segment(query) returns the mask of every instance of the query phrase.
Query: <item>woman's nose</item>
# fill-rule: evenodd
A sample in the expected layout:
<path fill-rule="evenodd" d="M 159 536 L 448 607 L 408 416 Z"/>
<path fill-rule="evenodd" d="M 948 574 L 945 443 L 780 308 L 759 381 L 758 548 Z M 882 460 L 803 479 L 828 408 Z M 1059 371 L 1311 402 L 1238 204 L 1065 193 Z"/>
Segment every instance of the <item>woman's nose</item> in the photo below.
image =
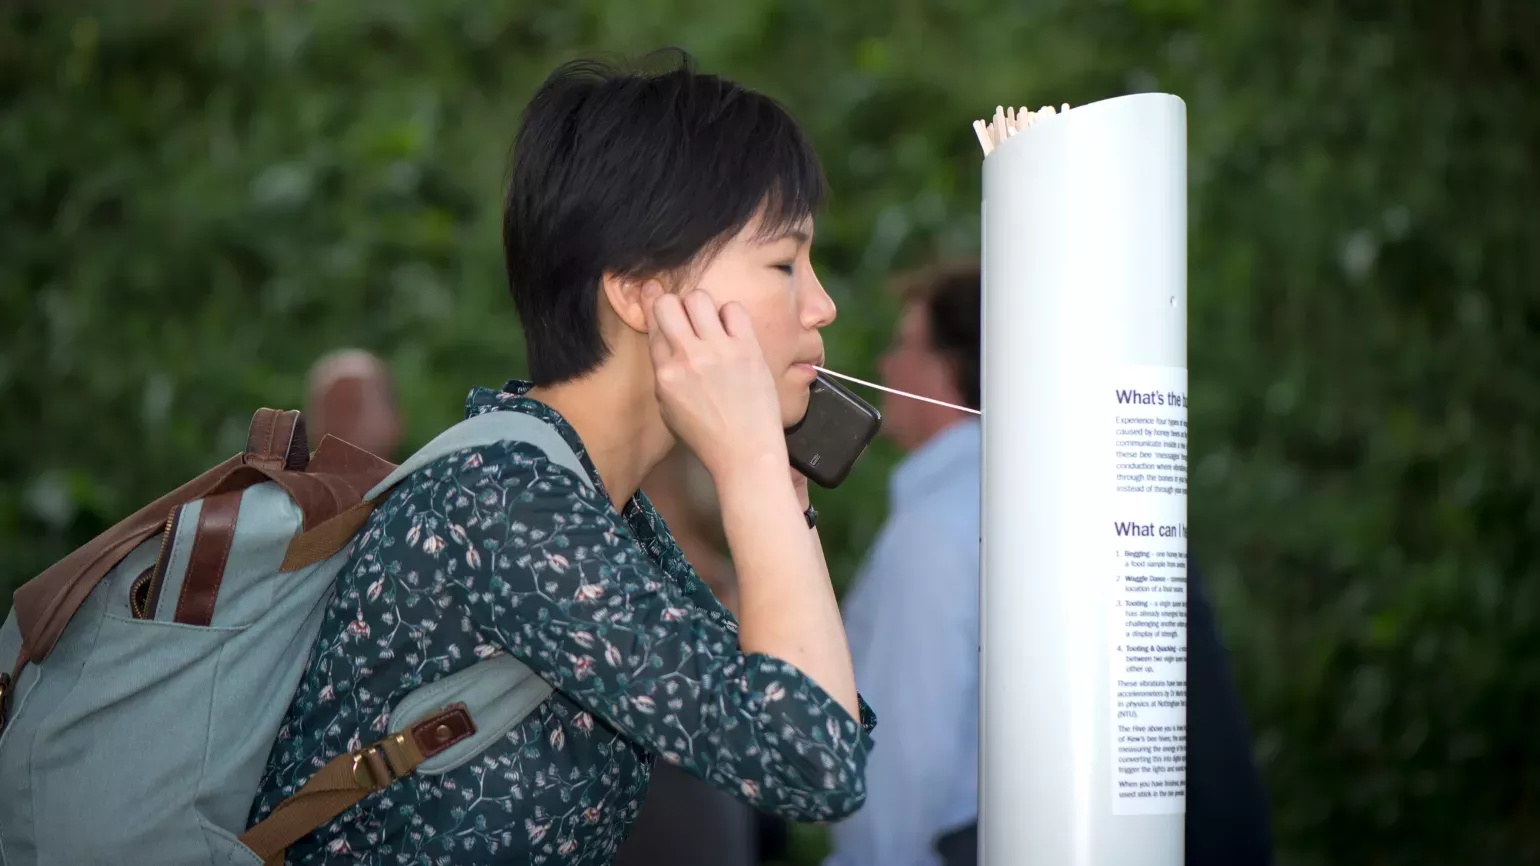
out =
<path fill-rule="evenodd" d="M 832 324 L 837 315 L 837 307 L 814 273 L 809 289 L 805 293 L 801 318 L 804 326 L 811 329 L 820 329 Z"/>

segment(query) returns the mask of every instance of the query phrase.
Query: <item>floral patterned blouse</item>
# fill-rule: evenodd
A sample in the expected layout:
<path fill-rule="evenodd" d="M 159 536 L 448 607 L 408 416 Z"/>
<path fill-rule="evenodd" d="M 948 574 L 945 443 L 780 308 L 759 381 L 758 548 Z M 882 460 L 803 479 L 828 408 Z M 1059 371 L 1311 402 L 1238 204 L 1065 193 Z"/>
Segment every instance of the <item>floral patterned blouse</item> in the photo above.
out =
<path fill-rule="evenodd" d="M 658 756 L 767 811 L 798 820 L 838 820 L 863 804 L 865 764 L 876 719 L 863 701 L 859 721 L 793 665 L 739 648 L 736 623 L 685 561 L 661 519 L 641 492 L 617 515 L 575 431 L 552 409 L 523 395 L 529 384 L 511 381 L 501 393 L 479 387 L 470 393 L 466 413 L 527 412 L 552 424 L 572 446 L 594 484 L 591 488 L 528 444 L 510 443 L 467 449 L 433 463 L 398 486 L 369 520 L 329 602 L 320 635 L 265 771 L 250 823 L 261 820 L 331 758 L 384 737 L 390 708 L 409 692 L 496 653 L 510 652 L 554 686 L 553 696 L 478 759 L 439 777 L 410 773 L 289 848 L 289 865 L 349 861 L 389 864 L 609 864 L 637 814 Z"/>

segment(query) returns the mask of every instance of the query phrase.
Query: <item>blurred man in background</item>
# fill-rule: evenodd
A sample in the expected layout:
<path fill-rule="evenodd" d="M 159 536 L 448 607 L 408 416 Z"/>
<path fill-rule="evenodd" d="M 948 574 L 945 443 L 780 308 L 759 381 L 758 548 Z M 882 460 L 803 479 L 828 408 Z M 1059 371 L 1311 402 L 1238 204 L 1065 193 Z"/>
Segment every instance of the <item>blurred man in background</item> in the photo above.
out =
<path fill-rule="evenodd" d="M 883 401 L 883 433 L 908 454 L 891 477 L 889 517 L 843 605 L 859 687 L 881 714 L 882 730 L 868 764 L 868 798 L 864 809 L 834 828 L 835 849 L 825 866 L 970 866 L 977 863 L 981 430 L 975 416 L 929 403 L 890 395 Z M 1252 759 L 1250 736 L 1216 623 L 1194 568 L 1188 580 L 1188 671 L 1187 866 L 1265 866 L 1273 861 L 1265 795 Z M 892 343 L 880 362 L 883 381 L 888 387 L 976 409 L 980 407 L 981 273 L 973 261 L 929 268 L 900 280 L 905 305 Z"/>
<path fill-rule="evenodd" d="M 402 424 L 390 371 L 383 361 L 369 352 L 357 349 L 344 349 L 322 357 L 311 368 L 308 384 L 305 418 L 310 441 L 317 446 L 324 435 L 330 434 L 392 462 L 400 441 Z"/>
<path fill-rule="evenodd" d="M 881 715 L 882 731 L 868 762 L 867 803 L 860 812 L 833 828 L 835 849 L 827 866 L 934 866 L 940 861 L 934 847 L 938 838 L 977 819 L 980 469 L 980 427 L 973 415 L 900 396 L 883 399 L 883 433 L 908 454 L 890 480 L 890 515 L 844 602 L 844 613 L 858 684 Z M 977 409 L 980 397 L 980 277 L 976 263 L 940 266 L 901 281 L 905 307 L 895 335 L 880 364 L 884 383 L 890 387 Z"/>

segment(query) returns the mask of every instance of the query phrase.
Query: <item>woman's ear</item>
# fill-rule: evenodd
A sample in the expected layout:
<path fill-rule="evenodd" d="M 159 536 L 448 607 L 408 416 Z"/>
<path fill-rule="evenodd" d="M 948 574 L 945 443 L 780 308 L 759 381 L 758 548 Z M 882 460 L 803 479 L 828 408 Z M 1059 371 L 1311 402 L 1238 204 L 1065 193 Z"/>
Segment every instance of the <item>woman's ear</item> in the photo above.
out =
<path fill-rule="evenodd" d="M 645 307 L 644 290 L 650 280 L 646 280 L 606 273 L 602 279 L 602 287 L 605 298 L 618 319 L 633 331 L 642 334 L 648 333 L 647 314 Z"/>

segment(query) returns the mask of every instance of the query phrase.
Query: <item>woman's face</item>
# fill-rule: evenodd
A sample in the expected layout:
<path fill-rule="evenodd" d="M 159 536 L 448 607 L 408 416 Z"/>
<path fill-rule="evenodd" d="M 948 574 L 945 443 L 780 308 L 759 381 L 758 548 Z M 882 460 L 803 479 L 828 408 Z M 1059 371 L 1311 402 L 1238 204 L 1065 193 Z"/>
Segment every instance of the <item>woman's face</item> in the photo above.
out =
<path fill-rule="evenodd" d="M 809 387 L 816 373 L 812 366 L 825 363 L 820 329 L 834 322 L 836 307 L 814 273 L 810 259 L 813 225 L 811 219 L 779 237 L 760 238 L 757 218 L 724 245 L 691 283 L 707 291 L 720 305 L 735 300 L 747 309 L 779 392 L 784 427 L 799 422 L 807 410 Z"/>

